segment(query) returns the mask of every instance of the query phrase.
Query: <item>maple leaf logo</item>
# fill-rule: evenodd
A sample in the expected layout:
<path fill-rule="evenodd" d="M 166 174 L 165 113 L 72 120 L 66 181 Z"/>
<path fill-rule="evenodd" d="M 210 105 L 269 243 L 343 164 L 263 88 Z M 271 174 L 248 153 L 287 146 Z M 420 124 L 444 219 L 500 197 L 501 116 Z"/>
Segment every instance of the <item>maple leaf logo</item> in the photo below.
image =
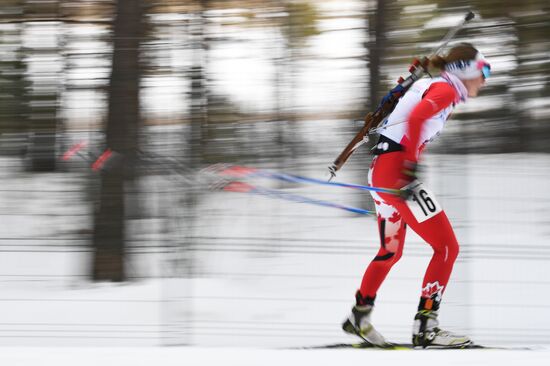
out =
<path fill-rule="evenodd" d="M 429 298 L 439 302 L 440 301 L 441 301 L 442 294 L 445 286 L 440 285 L 438 281 L 432 283 L 428 283 L 422 290 L 422 297 L 425 298 Z"/>
<path fill-rule="evenodd" d="M 389 221 L 392 223 L 397 223 L 400 219 L 401 221 L 401 216 L 397 211 L 393 213 L 391 217 L 388 218 L 388 222 Z"/>

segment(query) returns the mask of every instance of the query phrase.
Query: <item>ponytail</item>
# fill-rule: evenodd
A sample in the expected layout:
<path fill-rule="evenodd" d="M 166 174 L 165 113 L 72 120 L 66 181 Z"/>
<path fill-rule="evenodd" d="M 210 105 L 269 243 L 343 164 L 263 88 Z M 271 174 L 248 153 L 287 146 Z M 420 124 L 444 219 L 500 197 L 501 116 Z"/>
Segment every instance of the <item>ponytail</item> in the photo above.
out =
<path fill-rule="evenodd" d="M 431 66 L 437 69 L 442 70 L 444 69 L 447 62 L 442 56 L 437 55 L 433 57 L 429 60 L 430 67 Z"/>

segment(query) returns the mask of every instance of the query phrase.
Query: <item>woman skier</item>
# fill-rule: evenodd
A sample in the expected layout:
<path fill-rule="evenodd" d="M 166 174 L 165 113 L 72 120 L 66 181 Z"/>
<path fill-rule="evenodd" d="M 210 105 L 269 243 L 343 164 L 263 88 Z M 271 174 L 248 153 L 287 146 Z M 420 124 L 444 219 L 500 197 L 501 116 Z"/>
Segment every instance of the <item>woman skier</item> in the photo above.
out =
<path fill-rule="evenodd" d="M 416 179 L 418 159 L 426 144 L 438 136 L 455 106 L 471 97 L 476 97 L 490 73 L 490 66 L 481 53 L 469 43 L 462 43 L 452 48 L 445 57 L 437 56 L 430 60 L 430 64 L 441 71 L 440 77 L 418 80 L 400 100 L 394 110 L 381 126 L 379 140 L 373 151 L 375 156 L 369 171 L 368 181 L 371 186 L 401 189 L 405 193 L 401 196 L 372 192 L 376 208 L 381 245 L 379 251 L 366 270 L 359 289 L 356 293 L 356 304 L 342 326 L 345 332 L 357 335 L 370 343 L 381 346 L 387 344 L 384 338 L 372 325 L 371 316 L 377 292 L 393 265 L 401 258 L 407 225 L 433 248 L 433 255 L 425 273 L 418 310 L 414 318 L 412 342 L 414 347 L 433 348 L 444 348 L 463 347 L 472 342 L 468 337 L 440 329 L 437 317 L 441 301 L 459 251 L 459 245 L 447 216 L 432 193 Z"/>

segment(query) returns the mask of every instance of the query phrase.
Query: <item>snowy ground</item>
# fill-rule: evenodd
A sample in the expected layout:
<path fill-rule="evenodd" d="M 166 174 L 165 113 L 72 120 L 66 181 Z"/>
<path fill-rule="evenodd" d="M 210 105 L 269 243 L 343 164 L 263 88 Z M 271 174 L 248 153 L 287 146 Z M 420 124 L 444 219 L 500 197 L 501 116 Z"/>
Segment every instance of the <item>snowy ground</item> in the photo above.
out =
<path fill-rule="evenodd" d="M 109 366 L 148 366 L 153 365 L 174 366 L 178 365 L 205 366 L 223 365 L 228 366 L 262 366 L 303 365 L 329 366 L 340 365 L 394 365 L 423 366 L 429 364 L 452 366 L 464 365 L 473 366 L 514 366 L 518 365 L 547 366 L 550 358 L 550 350 L 541 348 L 533 351 L 458 350 L 450 351 L 376 351 L 354 350 L 284 350 L 237 348 L 166 347 L 132 348 L 13 348 L 1 348 L 0 361 L 1 365 L 18 366 L 40 365 L 45 366 L 63 366 L 67 365 L 94 366 L 99 364 Z"/>
<path fill-rule="evenodd" d="M 172 227 L 179 214 L 171 179 L 151 179 L 146 184 L 149 194 L 142 206 L 155 217 L 132 219 L 134 240 L 130 250 L 130 274 L 140 277 L 124 285 L 90 284 L 86 279 L 89 256 L 86 230 L 90 230 L 89 206 L 85 202 L 85 177 L 79 172 L 31 175 L 21 170 L 17 158 L 2 158 L 0 201 L 2 211 L 0 233 L 0 310 L 4 317 L 0 324 L 0 365 L 51 365 L 101 363 L 117 365 L 182 364 L 212 365 L 216 364 L 259 365 L 303 362 L 320 365 L 351 362 L 383 362 L 387 364 L 426 364 L 426 353 L 355 350 L 288 350 L 299 347 L 351 341 L 338 328 L 348 311 L 365 266 L 376 251 L 377 237 L 374 220 L 334 210 L 246 195 L 220 192 L 199 197 L 191 232 L 184 225 Z M 467 332 L 480 344 L 542 347 L 532 351 L 432 351 L 428 360 L 448 365 L 547 365 L 550 355 L 547 346 L 550 342 L 550 284 L 546 276 L 550 255 L 548 243 L 550 215 L 547 188 L 550 156 L 517 154 L 484 156 L 427 156 L 425 179 L 445 207 L 457 231 L 462 250 L 442 309 L 441 320 L 448 329 Z M 392 341 L 408 341 L 423 270 L 429 259 L 430 249 L 410 232 L 403 259 L 381 289 L 374 319 L 382 332 Z M 316 187 L 293 186 L 285 190 L 354 205 L 360 204 L 360 193 Z M 322 166 L 317 161 L 300 169 L 302 174 L 318 178 Z M 361 183 L 364 178 L 350 169 L 339 176 L 342 181 Z"/>

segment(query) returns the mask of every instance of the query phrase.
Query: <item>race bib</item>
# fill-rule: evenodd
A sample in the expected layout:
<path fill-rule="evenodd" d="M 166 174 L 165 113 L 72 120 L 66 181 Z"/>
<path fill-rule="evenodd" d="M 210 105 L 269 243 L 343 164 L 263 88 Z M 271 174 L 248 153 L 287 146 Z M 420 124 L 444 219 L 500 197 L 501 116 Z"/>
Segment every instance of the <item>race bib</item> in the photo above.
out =
<path fill-rule="evenodd" d="M 431 218 L 441 212 L 442 208 L 435 198 L 434 194 L 423 186 L 422 182 L 414 181 L 409 186 L 405 187 L 411 191 L 411 196 L 406 202 L 409 208 L 418 222 L 421 223 Z"/>

